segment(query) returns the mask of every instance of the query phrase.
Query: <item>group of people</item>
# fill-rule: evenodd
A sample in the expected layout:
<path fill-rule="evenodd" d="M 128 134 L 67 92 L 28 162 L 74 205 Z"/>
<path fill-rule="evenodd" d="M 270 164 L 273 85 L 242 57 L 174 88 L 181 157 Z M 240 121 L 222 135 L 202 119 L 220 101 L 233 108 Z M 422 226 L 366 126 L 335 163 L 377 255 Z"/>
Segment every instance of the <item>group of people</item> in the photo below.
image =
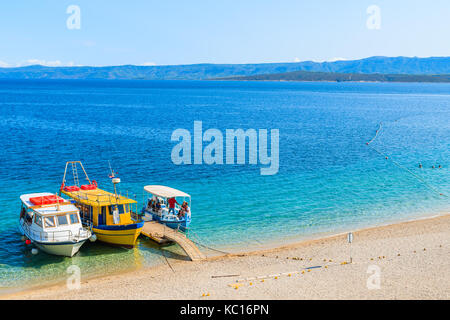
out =
<path fill-rule="evenodd" d="M 419 163 L 419 168 L 422 169 L 423 167 L 422 163 Z M 437 168 L 440 169 L 443 167 L 440 165 L 438 165 Z M 434 165 L 430 168 L 434 169 L 437 167 Z"/>
<path fill-rule="evenodd" d="M 190 210 L 187 202 L 185 201 L 181 204 L 178 203 L 174 197 L 168 199 L 169 211 L 169 213 L 175 214 L 175 204 L 177 204 L 181 207 L 180 208 L 177 215 L 178 218 L 183 218 L 189 211 Z"/>
<path fill-rule="evenodd" d="M 147 207 L 153 211 L 158 212 L 161 208 L 161 204 L 158 198 L 155 199 L 153 198 L 149 200 Z"/>
<path fill-rule="evenodd" d="M 180 207 L 180 208 L 177 215 L 178 218 L 182 218 L 188 213 L 189 213 L 190 209 L 187 202 L 185 201 L 181 204 L 178 203 L 174 197 L 167 199 L 169 209 L 168 213 L 176 214 L 175 210 L 175 206 L 177 203 Z M 158 197 L 154 197 L 148 201 L 148 208 L 152 210 L 152 211 L 159 212 L 162 206 L 160 201 Z"/>

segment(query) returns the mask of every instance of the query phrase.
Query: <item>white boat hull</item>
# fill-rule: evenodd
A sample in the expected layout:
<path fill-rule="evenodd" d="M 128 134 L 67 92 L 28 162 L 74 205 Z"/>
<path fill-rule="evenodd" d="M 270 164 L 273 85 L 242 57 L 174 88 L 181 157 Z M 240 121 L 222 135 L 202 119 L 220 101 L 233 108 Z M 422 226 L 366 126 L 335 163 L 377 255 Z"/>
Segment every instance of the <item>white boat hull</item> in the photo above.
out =
<path fill-rule="evenodd" d="M 88 238 L 83 239 L 78 241 L 52 242 L 42 242 L 32 238 L 30 234 L 22 227 L 23 222 L 22 218 L 19 224 L 19 229 L 22 234 L 31 241 L 31 243 L 41 250 L 49 254 L 63 256 L 72 257 L 78 252 L 82 245 L 86 242 Z"/>
<path fill-rule="evenodd" d="M 31 242 L 33 243 L 41 250 L 49 254 L 63 256 L 71 257 L 75 255 L 79 250 L 86 240 L 75 243 L 59 244 L 48 244 L 40 243 L 33 241 Z"/>

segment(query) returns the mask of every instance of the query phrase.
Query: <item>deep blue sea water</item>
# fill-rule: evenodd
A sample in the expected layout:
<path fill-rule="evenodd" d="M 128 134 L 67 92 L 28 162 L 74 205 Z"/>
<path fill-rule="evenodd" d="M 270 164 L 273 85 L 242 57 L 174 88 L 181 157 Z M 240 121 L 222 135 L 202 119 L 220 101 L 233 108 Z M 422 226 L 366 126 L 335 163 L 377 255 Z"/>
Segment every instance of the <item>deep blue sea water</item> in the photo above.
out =
<path fill-rule="evenodd" d="M 21 194 L 33 192 L 57 192 L 61 183 L 65 162 L 69 160 L 82 160 L 91 179 L 96 179 L 101 187 L 110 189 L 108 159 L 122 179 L 121 190 L 136 193 L 138 202 L 142 200 L 142 187 L 147 184 L 164 184 L 191 193 L 193 217 L 192 229 L 205 244 L 227 251 L 245 250 L 273 243 L 280 243 L 439 213 L 450 209 L 449 198 L 435 194 L 413 176 L 367 147 L 365 143 L 374 136 L 380 122 L 384 126 L 373 146 L 424 179 L 430 186 L 450 195 L 450 84 L 228 82 L 186 81 L 0 81 L 0 204 L 0 287 L 11 287 L 65 278 L 68 265 L 80 265 L 83 275 L 103 274 L 128 268 L 163 263 L 164 259 L 158 247 L 145 239 L 140 239 L 137 248 L 130 250 L 111 247 L 97 243 L 87 243 L 74 258 L 60 258 L 41 253 L 33 256 L 21 240 L 17 228 Z M 179 127 L 193 131 L 194 121 L 203 121 L 203 129 L 216 128 L 225 133 L 225 129 L 280 129 L 280 167 L 277 175 L 260 176 L 260 165 L 173 165 L 170 155 L 175 143 L 170 140 L 172 132 Z M 183 252 L 175 246 L 164 248 L 166 255 L 176 258 Z M 443 169 L 430 169 L 440 164 Z M 424 169 L 417 168 L 420 161 Z"/>

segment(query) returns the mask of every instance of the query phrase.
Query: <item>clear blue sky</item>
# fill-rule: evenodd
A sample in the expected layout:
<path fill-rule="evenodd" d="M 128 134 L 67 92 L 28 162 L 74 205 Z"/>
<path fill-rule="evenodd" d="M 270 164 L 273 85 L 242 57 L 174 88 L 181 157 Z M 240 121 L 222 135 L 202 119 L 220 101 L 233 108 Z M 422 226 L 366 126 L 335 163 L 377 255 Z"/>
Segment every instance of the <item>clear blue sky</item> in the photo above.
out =
<path fill-rule="evenodd" d="M 289 62 L 296 60 L 331 60 L 337 58 L 353 59 L 377 55 L 394 56 L 450 56 L 450 0 L 340 0 L 307 1 L 299 0 L 204 0 L 200 1 L 150 0 L 107 1 L 103 0 L 43 0 L 33 1 L 3 1 L 0 5 L 0 66 L 16 66 L 39 62 L 57 65 L 73 64 L 78 65 L 165 64 L 222 63 Z M 81 29 L 69 30 L 66 25 L 68 5 L 79 5 L 81 12 Z M 369 16 L 366 11 L 370 5 L 377 5 L 381 11 L 381 30 L 367 29 L 366 22 Z"/>

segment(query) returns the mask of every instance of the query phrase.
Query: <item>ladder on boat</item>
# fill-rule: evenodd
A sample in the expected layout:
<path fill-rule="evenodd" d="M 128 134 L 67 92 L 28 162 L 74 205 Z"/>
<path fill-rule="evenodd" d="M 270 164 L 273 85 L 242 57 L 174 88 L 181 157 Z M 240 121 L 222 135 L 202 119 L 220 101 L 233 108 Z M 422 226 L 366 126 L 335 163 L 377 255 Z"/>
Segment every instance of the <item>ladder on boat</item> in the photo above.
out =
<path fill-rule="evenodd" d="M 74 162 L 71 163 L 72 167 L 73 177 L 74 181 L 74 185 L 78 187 L 80 186 L 79 181 L 79 179 L 77 169 L 77 164 Z"/>
<path fill-rule="evenodd" d="M 206 259 L 206 257 L 193 242 L 182 233 L 168 227 L 155 221 L 149 221 L 144 223 L 144 226 L 141 232 L 144 235 L 161 244 L 167 242 L 174 242 L 178 244 L 192 261 L 197 261 Z"/>

